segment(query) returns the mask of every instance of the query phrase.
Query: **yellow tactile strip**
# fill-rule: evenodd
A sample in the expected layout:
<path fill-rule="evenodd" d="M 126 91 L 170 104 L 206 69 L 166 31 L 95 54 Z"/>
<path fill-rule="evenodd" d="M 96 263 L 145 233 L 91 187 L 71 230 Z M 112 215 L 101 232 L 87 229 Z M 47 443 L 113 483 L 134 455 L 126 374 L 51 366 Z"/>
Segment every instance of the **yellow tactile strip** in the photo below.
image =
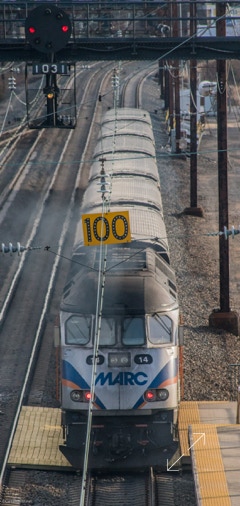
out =
<path fill-rule="evenodd" d="M 182 401 L 180 404 L 178 420 L 178 426 L 180 446 L 181 452 L 185 457 L 189 458 L 190 454 L 189 450 L 188 429 L 189 425 L 197 423 L 205 423 L 202 419 L 203 414 L 202 411 L 203 406 L 209 413 L 210 416 L 215 411 L 215 416 L 211 418 L 214 420 L 212 422 L 209 418 L 208 424 L 212 423 L 219 426 L 224 425 L 232 424 L 234 422 L 229 420 L 235 420 L 235 416 L 229 414 L 229 404 L 233 405 L 232 410 L 236 409 L 235 403 L 230 403 L 227 401 Z"/>
<path fill-rule="evenodd" d="M 181 455 L 185 457 L 190 457 L 188 434 L 188 429 L 190 424 L 200 423 L 200 415 L 197 401 L 184 401 L 180 403 L 180 406 L 178 420 L 178 425 L 179 439 Z"/>
<path fill-rule="evenodd" d="M 180 449 L 182 458 L 182 464 L 191 462 L 195 479 L 195 486 L 198 499 L 198 505 L 203 506 L 230 506 L 231 504 L 227 482 L 217 430 L 221 427 L 231 430 L 239 430 L 239 425 L 233 425 L 227 422 L 228 415 L 226 418 L 226 423 L 204 423 L 201 420 L 201 406 L 205 406 L 209 409 L 211 414 L 214 409 L 222 409 L 223 413 L 228 411 L 228 403 L 220 401 L 213 402 L 197 401 L 182 401 L 180 405 L 178 424 L 179 432 Z M 216 421 L 216 415 L 211 417 Z M 220 418 L 225 418 L 224 413 Z M 193 443 L 192 450 L 189 449 Z M 201 434 L 206 434 L 202 438 Z"/>
<path fill-rule="evenodd" d="M 189 429 L 189 440 L 191 448 L 192 462 L 193 471 L 195 482 L 195 489 L 198 500 L 198 504 L 202 506 L 230 506 L 231 502 L 221 453 L 217 431 L 217 426 L 212 424 L 192 424 Z M 204 437 L 200 435 L 204 433 Z M 236 429 L 240 430 L 237 426 Z"/>
<path fill-rule="evenodd" d="M 31 467 L 31 466 L 40 468 L 49 467 L 71 467 L 59 450 L 59 444 L 62 444 L 61 413 L 60 409 L 54 408 L 32 407 L 22 407 L 22 408 L 8 461 L 8 465 L 12 466 Z"/>

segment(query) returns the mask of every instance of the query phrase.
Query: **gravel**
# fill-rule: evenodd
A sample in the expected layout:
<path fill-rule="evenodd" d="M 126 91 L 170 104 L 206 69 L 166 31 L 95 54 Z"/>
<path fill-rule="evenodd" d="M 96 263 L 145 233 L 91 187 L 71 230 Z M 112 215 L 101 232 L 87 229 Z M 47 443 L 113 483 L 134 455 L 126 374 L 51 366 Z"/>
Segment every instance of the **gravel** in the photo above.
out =
<path fill-rule="evenodd" d="M 209 317 L 213 310 L 219 307 L 219 266 L 218 237 L 205 236 L 206 234 L 218 231 L 218 208 L 216 180 L 217 176 L 216 157 L 216 139 L 213 132 L 207 128 L 201 142 L 201 152 L 198 158 L 198 206 L 202 206 L 205 214 L 202 218 L 184 214 L 184 209 L 190 206 L 190 159 L 171 154 L 166 131 L 163 103 L 159 98 L 159 90 L 155 80 L 149 77 L 144 88 L 145 103 L 142 105 L 151 112 L 155 136 L 161 183 L 161 187 L 165 220 L 169 240 L 171 263 L 175 267 L 181 313 L 183 318 L 185 342 L 184 349 L 184 400 L 232 400 L 232 393 L 231 377 L 229 365 L 240 361 L 240 341 L 239 337 L 223 330 L 209 327 Z M 232 309 L 238 309 L 235 271 L 232 265 Z M 232 244 L 238 249 L 238 237 Z M 231 188 L 234 188 L 234 178 L 231 178 Z M 237 193 L 237 187 L 235 183 L 235 197 Z M 216 124 L 214 117 L 211 121 Z M 209 148 L 212 152 L 208 155 Z"/>

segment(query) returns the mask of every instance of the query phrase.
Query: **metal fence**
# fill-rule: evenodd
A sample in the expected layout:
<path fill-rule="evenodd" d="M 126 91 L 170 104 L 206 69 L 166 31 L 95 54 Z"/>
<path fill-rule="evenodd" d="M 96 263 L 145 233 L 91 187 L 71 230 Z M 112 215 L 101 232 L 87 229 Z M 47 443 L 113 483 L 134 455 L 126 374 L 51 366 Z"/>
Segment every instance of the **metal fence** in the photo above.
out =
<path fill-rule="evenodd" d="M 69 16 L 72 24 L 72 41 L 84 38 L 108 37 L 109 38 L 168 37 L 181 36 L 186 37 L 190 36 L 191 16 L 191 3 L 195 4 L 194 20 L 196 24 L 196 36 L 205 37 L 211 37 L 216 36 L 216 2 L 206 2 L 202 0 L 191 1 L 171 1 L 165 2 L 136 0 L 127 2 L 123 1 L 91 1 L 87 2 L 79 0 L 80 1 L 57 1 L 51 2 L 63 9 Z M 25 20 L 31 10 L 39 5 L 39 0 L 33 1 L 11 0 L 0 2 L 0 39 L 25 39 Z M 240 36 L 240 7 L 236 3 L 228 2 L 226 14 L 226 36 Z"/>

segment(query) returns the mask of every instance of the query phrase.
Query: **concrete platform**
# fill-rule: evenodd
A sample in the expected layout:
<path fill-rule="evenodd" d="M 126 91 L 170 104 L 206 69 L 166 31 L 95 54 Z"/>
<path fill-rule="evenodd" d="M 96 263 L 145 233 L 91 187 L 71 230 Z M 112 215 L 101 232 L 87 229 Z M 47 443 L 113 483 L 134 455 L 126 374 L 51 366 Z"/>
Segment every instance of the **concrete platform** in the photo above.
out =
<path fill-rule="evenodd" d="M 64 470 L 71 470 L 71 466 L 58 449 L 59 444 L 63 444 L 61 422 L 61 413 L 60 409 L 53 408 L 31 407 L 22 407 L 14 439 L 8 461 L 8 467 L 15 467 L 41 469 Z"/>
<path fill-rule="evenodd" d="M 236 423 L 237 413 L 237 402 L 221 401 L 184 401 L 180 403 L 178 428 L 181 454 L 183 455 L 182 460 L 182 465 L 191 465 L 188 434 L 189 426 L 195 424 L 203 424 L 231 425 Z"/>
<path fill-rule="evenodd" d="M 219 426 L 204 424 L 196 424 L 189 427 L 189 439 L 191 447 L 191 453 L 192 467 L 198 506 L 239 506 L 240 502 L 240 427 L 236 425 Z M 197 441 L 197 432 L 206 434 L 203 439 Z"/>
<path fill-rule="evenodd" d="M 181 464 L 192 468 L 194 476 L 197 500 L 199 506 L 240 506 L 240 425 L 236 424 L 237 402 L 196 402 L 181 402 L 179 416 L 179 432 L 181 459 Z M 23 407 L 20 416 L 8 462 L 9 467 L 49 470 L 66 470 L 71 471 L 72 468 L 59 450 L 59 444 L 62 444 L 61 413 L 60 409 L 36 407 Z"/>
<path fill-rule="evenodd" d="M 237 410 L 237 402 L 183 402 L 180 407 L 179 420 L 179 428 L 180 446 L 183 464 L 187 465 L 191 465 L 194 477 L 197 502 L 198 506 L 240 506 L 240 425 L 236 424 Z"/>

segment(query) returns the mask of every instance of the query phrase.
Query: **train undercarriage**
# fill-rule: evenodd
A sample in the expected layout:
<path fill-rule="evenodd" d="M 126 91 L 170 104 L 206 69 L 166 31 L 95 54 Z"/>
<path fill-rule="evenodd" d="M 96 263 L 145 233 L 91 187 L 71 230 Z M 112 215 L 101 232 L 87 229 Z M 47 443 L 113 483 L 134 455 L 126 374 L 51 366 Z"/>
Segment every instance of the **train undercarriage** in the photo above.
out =
<path fill-rule="evenodd" d="M 160 411 L 153 415 L 149 421 L 149 416 L 102 416 L 97 416 L 93 417 L 92 422 L 90 445 L 88 459 L 88 466 L 92 469 L 131 469 L 149 467 L 149 466 L 166 469 L 167 465 L 167 460 L 170 461 L 177 449 L 178 445 L 176 438 L 176 428 L 173 422 L 173 411 Z M 86 446 L 87 420 L 86 416 L 78 413 L 70 412 L 65 412 L 63 415 L 63 423 L 65 443 L 60 446 L 60 450 L 66 458 L 75 469 L 82 469 L 87 452 L 85 450 Z"/>

